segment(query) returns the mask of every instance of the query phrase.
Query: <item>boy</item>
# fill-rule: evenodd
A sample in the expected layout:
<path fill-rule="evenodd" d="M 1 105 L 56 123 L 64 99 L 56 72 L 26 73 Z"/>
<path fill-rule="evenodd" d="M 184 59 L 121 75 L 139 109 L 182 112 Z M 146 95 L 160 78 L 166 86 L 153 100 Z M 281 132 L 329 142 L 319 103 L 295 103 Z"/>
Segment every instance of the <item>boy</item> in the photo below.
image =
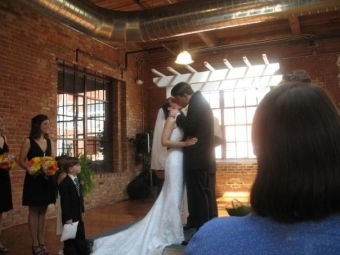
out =
<path fill-rule="evenodd" d="M 59 189 L 60 198 L 62 214 L 62 220 L 63 224 L 71 224 L 74 222 L 80 221 L 79 222 L 75 239 L 69 239 L 64 241 L 64 255 L 86 255 L 91 253 L 88 250 L 87 243 L 85 239 L 85 232 L 83 219 L 84 215 L 84 202 L 82 192 L 79 185 L 79 180 L 76 175 L 81 172 L 81 168 L 78 157 L 66 157 L 62 162 L 62 169 L 68 174 L 61 182 L 58 187 Z"/>

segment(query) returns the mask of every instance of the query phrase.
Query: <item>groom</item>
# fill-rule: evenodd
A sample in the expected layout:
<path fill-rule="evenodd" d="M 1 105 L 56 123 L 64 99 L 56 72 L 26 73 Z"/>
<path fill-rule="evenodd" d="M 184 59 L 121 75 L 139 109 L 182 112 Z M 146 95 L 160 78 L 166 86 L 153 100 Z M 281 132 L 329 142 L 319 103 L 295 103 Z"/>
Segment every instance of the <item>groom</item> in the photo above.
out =
<path fill-rule="evenodd" d="M 215 171 L 214 129 L 214 117 L 210 106 L 206 100 L 199 91 L 194 92 L 189 84 L 184 82 L 180 82 L 171 89 L 171 94 L 176 100 L 177 104 L 183 107 L 188 106 L 188 111 L 186 116 L 176 109 L 170 111 L 170 116 L 175 117 L 177 126 L 184 130 L 184 140 L 188 137 L 197 137 L 198 140 L 196 145 L 182 148 L 184 156 L 183 163 L 184 175 L 186 183 L 188 202 L 188 207 L 191 223 L 197 230 L 206 222 L 213 218 L 216 214 L 215 209 L 216 203 L 213 202 L 212 194 L 214 194 L 211 189 L 210 178 L 210 173 Z"/>

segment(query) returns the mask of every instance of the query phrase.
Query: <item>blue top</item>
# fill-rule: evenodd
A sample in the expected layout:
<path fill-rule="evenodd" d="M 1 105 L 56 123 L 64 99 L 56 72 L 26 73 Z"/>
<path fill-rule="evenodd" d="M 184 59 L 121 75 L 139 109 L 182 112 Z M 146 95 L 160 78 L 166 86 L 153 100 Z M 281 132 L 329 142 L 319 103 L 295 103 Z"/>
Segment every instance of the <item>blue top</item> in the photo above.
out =
<path fill-rule="evenodd" d="M 206 223 L 192 238 L 184 251 L 184 255 L 257 255 L 264 255 L 268 254 L 273 255 L 327 255 L 340 254 L 340 215 L 338 214 L 319 221 L 310 221 L 291 224 L 283 223 L 279 223 L 266 217 L 260 217 L 253 213 L 242 217 L 224 217 L 216 218 Z"/>

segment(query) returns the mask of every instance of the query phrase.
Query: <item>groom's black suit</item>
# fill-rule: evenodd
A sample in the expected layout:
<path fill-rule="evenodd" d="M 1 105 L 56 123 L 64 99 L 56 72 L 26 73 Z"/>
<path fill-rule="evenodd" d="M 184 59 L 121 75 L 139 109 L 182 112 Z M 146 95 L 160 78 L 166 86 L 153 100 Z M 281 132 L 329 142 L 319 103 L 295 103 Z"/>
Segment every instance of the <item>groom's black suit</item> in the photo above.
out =
<path fill-rule="evenodd" d="M 187 115 L 181 114 L 176 117 L 176 125 L 184 130 L 184 139 L 188 137 L 196 137 L 198 140 L 196 144 L 192 146 L 184 147 L 183 152 L 184 155 L 183 162 L 184 173 L 186 184 L 188 200 L 188 207 L 190 216 L 190 220 L 196 229 L 199 229 L 203 224 L 211 219 L 214 215 L 213 204 L 211 195 L 210 184 L 210 178 L 209 174 L 216 171 L 214 136 L 214 125 L 213 114 L 210 106 L 206 100 L 198 90 L 190 97 Z"/>

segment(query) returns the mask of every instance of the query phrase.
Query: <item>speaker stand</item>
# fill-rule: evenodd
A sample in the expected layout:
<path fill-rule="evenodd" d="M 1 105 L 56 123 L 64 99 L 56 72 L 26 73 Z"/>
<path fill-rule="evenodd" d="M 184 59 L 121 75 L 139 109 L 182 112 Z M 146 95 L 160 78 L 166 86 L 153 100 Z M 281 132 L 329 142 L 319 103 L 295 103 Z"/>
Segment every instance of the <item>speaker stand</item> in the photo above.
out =
<path fill-rule="evenodd" d="M 150 197 L 154 200 L 155 200 L 155 196 L 153 194 L 151 190 L 153 186 L 152 172 L 151 169 L 147 169 L 146 166 L 145 157 L 146 153 L 142 153 L 143 167 L 143 182 L 146 186 L 146 189 Z M 149 183 L 148 181 L 149 178 Z"/>

